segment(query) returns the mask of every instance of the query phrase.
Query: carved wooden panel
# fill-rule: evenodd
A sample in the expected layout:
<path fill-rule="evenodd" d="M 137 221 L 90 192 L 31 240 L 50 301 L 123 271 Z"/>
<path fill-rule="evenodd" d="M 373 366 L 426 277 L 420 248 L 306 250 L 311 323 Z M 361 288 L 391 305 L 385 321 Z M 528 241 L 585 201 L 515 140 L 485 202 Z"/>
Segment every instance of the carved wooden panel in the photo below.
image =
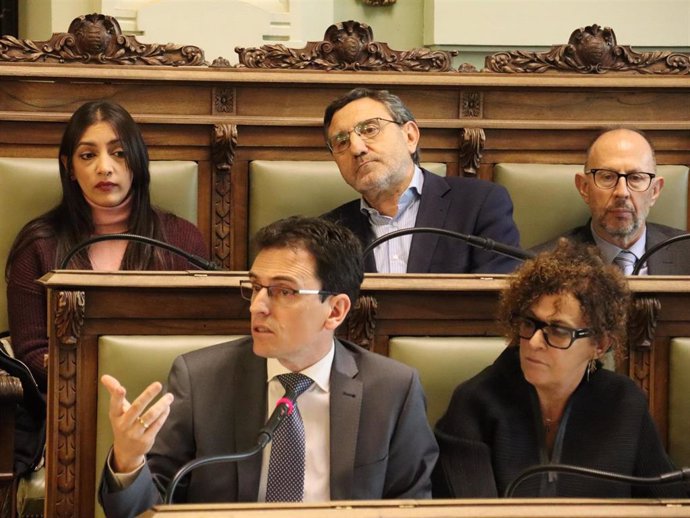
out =
<path fill-rule="evenodd" d="M 628 349 L 630 353 L 629 375 L 636 382 L 649 398 L 653 384 L 652 375 L 653 369 L 651 364 L 652 358 L 652 347 L 656 330 L 661 304 L 657 298 L 646 296 L 642 296 L 634 300 L 630 312 L 628 331 Z"/>
<path fill-rule="evenodd" d="M 626 46 L 617 44 L 614 29 L 607 27 L 603 28 L 596 24 L 573 31 L 567 44 L 555 46 L 547 52 L 539 52 L 517 51 L 496 53 L 486 58 L 485 65 L 487 71 L 509 73 L 535 73 L 558 72 L 595 73 L 618 72 L 635 72 L 647 74 L 690 74 L 690 54 L 676 53 L 668 51 L 646 52 L 639 53 Z"/>
<path fill-rule="evenodd" d="M 275 44 L 249 48 L 235 47 L 239 57 L 240 66 L 252 68 L 307 69 L 330 70 L 350 70 L 443 72 L 451 70 L 451 57 L 457 55 L 457 51 L 435 51 L 425 48 L 418 48 L 407 51 L 398 51 L 390 49 L 386 43 L 374 41 L 372 28 L 366 24 L 350 20 L 331 25 L 326 31 L 323 42 L 308 42 L 306 47 L 299 49 L 288 48 L 281 44 Z"/>
<path fill-rule="evenodd" d="M 376 298 L 368 295 L 361 295 L 353 306 L 346 320 L 345 325 L 341 326 L 343 332 L 343 337 L 369 350 L 373 350 L 378 304 Z"/>
<path fill-rule="evenodd" d="M 58 410 L 57 466 L 57 491 L 55 496 L 56 512 L 58 517 L 73 517 L 75 512 L 77 427 L 77 346 L 84 320 L 84 309 L 85 299 L 84 292 L 74 291 L 59 292 L 55 318 L 55 326 L 60 347 L 59 352 L 59 379 L 57 383 L 59 405 Z"/>
<path fill-rule="evenodd" d="M 461 138 L 459 158 L 460 169 L 465 176 L 476 176 L 478 172 L 486 139 L 484 130 L 480 128 L 465 128 L 461 130 Z"/>
<path fill-rule="evenodd" d="M 13 62 L 87 63 L 96 64 L 122 64 L 188 66 L 205 64 L 203 50 L 195 46 L 182 46 L 171 44 L 146 44 L 138 42 L 134 36 L 123 35 L 118 21 L 114 17 L 95 13 L 74 18 L 67 33 L 54 33 L 50 40 L 40 41 L 21 39 L 7 35 L 0 38 L 0 61 Z"/>
<path fill-rule="evenodd" d="M 232 252 L 230 245 L 232 197 L 231 182 L 231 173 L 237 145 L 237 126 L 232 124 L 219 124 L 214 127 L 212 143 L 213 175 L 213 237 L 212 248 L 213 258 L 215 262 L 225 268 L 232 269 Z"/>

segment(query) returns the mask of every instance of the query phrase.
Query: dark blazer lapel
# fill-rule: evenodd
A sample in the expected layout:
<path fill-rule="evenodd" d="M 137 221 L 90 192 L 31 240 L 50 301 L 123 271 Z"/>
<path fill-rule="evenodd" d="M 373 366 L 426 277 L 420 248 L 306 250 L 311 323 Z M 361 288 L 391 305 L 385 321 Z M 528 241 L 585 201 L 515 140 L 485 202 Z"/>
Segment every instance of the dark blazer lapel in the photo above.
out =
<path fill-rule="evenodd" d="M 421 227 L 444 228 L 450 200 L 444 196 L 450 189 L 445 179 L 426 170 L 422 169 L 424 180 L 420 205 L 415 227 Z M 436 234 L 421 233 L 412 235 L 411 247 L 408 262 L 407 272 L 426 272 L 430 270 L 431 263 L 438 240 L 440 236 Z"/>
<path fill-rule="evenodd" d="M 349 228 L 359 239 L 363 248 L 367 246 L 374 240 L 375 236 L 370 224 L 368 217 L 361 210 L 361 200 L 357 199 L 345 205 L 342 210 L 335 213 L 335 221 Z M 373 251 L 364 258 L 364 265 L 365 271 L 375 273 L 377 272 Z"/>
<path fill-rule="evenodd" d="M 263 426 L 266 416 L 267 387 L 266 380 L 266 359 L 254 355 L 250 346 L 247 356 L 242 361 L 238 361 L 235 367 L 234 385 L 236 392 L 236 406 L 238 410 L 235 414 L 234 428 L 236 452 L 245 451 L 255 445 L 259 429 Z M 251 458 L 237 463 L 238 483 L 238 501 L 256 501 L 258 497 L 262 459 L 262 455 L 258 454 Z"/>
<path fill-rule="evenodd" d="M 667 248 L 658 251 L 651 256 L 647 261 L 649 275 L 670 275 L 677 274 L 674 265 L 674 255 L 671 248 Z M 653 225 L 647 223 L 646 234 L 646 240 L 645 249 L 647 250 L 665 240 L 670 236 L 665 235 L 661 232 Z"/>
<path fill-rule="evenodd" d="M 339 341 L 335 339 L 335 351 L 330 383 L 330 457 L 331 469 L 330 484 L 332 500 L 346 500 L 352 498 L 353 478 L 355 457 L 359 427 L 363 386 L 362 382 L 353 378 L 359 373 L 353 354 L 344 347 Z"/>

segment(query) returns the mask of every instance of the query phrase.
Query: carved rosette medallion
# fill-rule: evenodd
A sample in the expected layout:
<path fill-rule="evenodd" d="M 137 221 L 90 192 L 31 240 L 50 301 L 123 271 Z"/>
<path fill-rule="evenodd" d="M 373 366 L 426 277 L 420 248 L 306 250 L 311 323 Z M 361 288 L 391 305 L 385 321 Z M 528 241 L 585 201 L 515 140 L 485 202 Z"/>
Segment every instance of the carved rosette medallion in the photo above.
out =
<path fill-rule="evenodd" d="M 659 314 L 661 307 L 659 300 L 653 297 L 640 296 L 634 300 L 630 311 L 628 329 L 628 347 L 630 358 L 629 374 L 649 398 L 652 385 L 651 375 L 652 369 L 651 361 L 652 355 L 652 348 Z"/>
<path fill-rule="evenodd" d="M 214 101 L 213 106 L 213 113 L 235 114 L 235 89 L 226 87 L 216 87 L 213 91 L 213 97 Z"/>
<path fill-rule="evenodd" d="M 400 71 L 434 71 L 441 72 L 451 70 L 452 56 L 457 55 L 457 51 L 435 51 L 425 48 L 418 48 L 407 51 L 397 51 L 390 49 L 386 43 L 374 41 L 372 29 L 366 24 L 351 20 L 331 25 L 326 31 L 323 42 L 308 42 L 306 47 L 299 49 L 288 48 L 280 44 L 265 45 L 260 47 L 242 48 L 238 46 L 235 50 L 239 56 L 239 66 L 253 68 L 340 70 Z"/>
<path fill-rule="evenodd" d="M 146 44 L 138 42 L 135 37 L 123 34 L 117 20 L 111 16 L 96 13 L 81 16 L 73 20 L 67 33 L 54 33 L 50 40 L 38 41 L 16 38 L 12 36 L 3 36 L 0 40 L 0 61 L 15 62 L 84 63 L 97 64 L 128 64 L 182 66 L 196 66 L 205 64 L 203 51 L 197 46 L 179 46 L 172 44 Z"/>
<path fill-rule="evenodd" d="M 373 296 L 365 295 L 360 295 L 347 318 L 346 326 L 342 326 L 347 329 L 347 339 L 369 350 L 373 350 L 374 342 L 374 337 L 377 309 L 377 301 Z"/>
<path fill-rule="evenodd" d="M 217 263 L 227 268 L 231 268 L 231 249 L 230 245 L 231 229 L 231 187 L 230 176 L 234 160 L 238 134 L 236 125 L 228 124 L 214 125 L 212 140 L 212 150 L 214 185 L 213 195 L 214 219 L 213 223 L 214 229 L 213 245 L 214 259 Z"/>
<path fill-rule="evenodd" d="M 553 46 L 548 52 L 528 52 L 524 51 L 500 52 L 486 57 L 485 66 L 488 71 L 507 73 L 539 73 L 556 72 L 605 73 L 610 71 L 623 72 L 629 71 L 644 74 L 680 75 L 690 74 L 690 54 L 678 53 L 668 51 L 645 52 L 639 53 L 626 46 L 617 45 L 615 32 L 610 27 L 602 28 L 596 24 L 575 30 L 571 35 L 567 45 Z"/>
<path fill-rule="evenodd" d="M 468 91 L 464 90 L 460 92 L 460 118 L 483 118 L 483 98 L 481 93 L 477 91 Z"/>
<path fill-rule="evenodd" d="M 75 506 L 76 478 L 75 453 L 77 445 L 76 429 L 77 385 L 76 350 L 84 319 L 85 293 L 80 291 L 62 291 L 57 293 L 57 304 L 55 318 L 55 328 L 59 346 L 59 375 L 57 385 L 59 405 L 58 410 L 57 465 L 57 481 L 56 510 L 59 517 L 73 516 Z"/>
<path fill-rule="evenodd" d="M 484 130 L 480 128 L 463 128 L 461 131 L 461 138 L 459 154 L 459 164 L 464 176 L 477 176 L 486 139 Z"/>

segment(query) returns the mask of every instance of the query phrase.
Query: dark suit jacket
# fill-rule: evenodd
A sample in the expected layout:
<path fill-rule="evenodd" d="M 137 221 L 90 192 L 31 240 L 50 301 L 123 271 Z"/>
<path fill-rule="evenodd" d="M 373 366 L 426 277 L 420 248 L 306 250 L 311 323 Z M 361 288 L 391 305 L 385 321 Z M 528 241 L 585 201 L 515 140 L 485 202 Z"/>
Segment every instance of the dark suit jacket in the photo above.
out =
<path fill-rule="evenodd" d="M 690 275 L 690 240 L 684 240 L 661 249 L 652 255 L 647 262 L 649 275 Z M 684 234 L 685 231 L 662 225 L 646 222 L 646 229 L 647 233 L 646 240 L 646 250 L 674 236 Z M 575 242 L 594 245 L 596 244 L 592 235 L 590 219 L 586 225 L 572 229 L 562 236 Z M 537 246 L 531 249 L 536 252 L 552 249 L 557 244 L 558 238 Z"/>
<path fill-rule="evenodd" d="M 415 226 L 439 228 L 489 238 L 499 243 L 519 247 L 519 233 L 512 217 L 513 207 L 509 194 L 502 186 L 481 180 L 458 177 L 444 178 L 422 169 L 424 180 L 420 206 Z M 475 248 L 458 239 L 432 234 L 413 234 L 408 262 L 407 273 L 510 273 L 519 265 L 518 261 L 496 253 Z M 366 247 L 375 238 L 367 216 L 361 212 L 359 198 L 327 213 L 322 217 L 342 224 L 352 230 Z M 373 253 L 364 258 L 366 272 L 377 272 Z"/>
<path fill-rule="evenodd" d="M 407 366 L 349 343 L 336 340 L 330 387 L 331 499 L 429 498 L 431 494 L 430 476 L 438 454 L 438 448 L 426 418 L 424 396 L 416 371 Z M 174 473 L 186 462 L 197 457 L 246 451 L 256 445 L 257 433 L 266 418 L 266 360 L 253 354 L 251 338 L 247 338 L 202 349 L 180 356 L 174 362 L 169 379 L 169 389 L 175 396 L 170 415 L 156 440 L 145 467 L 132 485 L 123 490 L 114 492 L 101 482 L 100 499 L 108 517 L 134 517 L 161 500 L 157 488 L 164 490 Z M 207 466 L 194 471 L 189 482 L 179 486 L 175 501 L 198 502 L 257 501 L 261 468 L 261 455 L 238 463 Z"/>

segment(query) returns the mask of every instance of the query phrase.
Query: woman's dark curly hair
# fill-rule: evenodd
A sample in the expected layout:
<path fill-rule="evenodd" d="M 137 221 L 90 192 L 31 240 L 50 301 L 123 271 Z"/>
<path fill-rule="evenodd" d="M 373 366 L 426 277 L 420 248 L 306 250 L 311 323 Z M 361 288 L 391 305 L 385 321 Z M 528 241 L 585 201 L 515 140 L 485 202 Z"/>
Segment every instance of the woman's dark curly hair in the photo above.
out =
<path fill-rule="evenodd" d="M 587 327 L 593 331 L 593 340 L 598 341 L 608 338 L 617 360 L 622 359 L 631 297 L 625 278 L 616 265 L 605 265 L 595 247 L 575 244 L 565 239 L 561 239 L 553 250 L 541 253 L 537 257 L 526 262 L 517 270 L 508 287 L 501 293 L 498 319 L 512 346 L 519 343 L 517 328 L 511 324 L 511 316 L 523 314 L 544 295 L 572 294 L 578 302 Z"/>

